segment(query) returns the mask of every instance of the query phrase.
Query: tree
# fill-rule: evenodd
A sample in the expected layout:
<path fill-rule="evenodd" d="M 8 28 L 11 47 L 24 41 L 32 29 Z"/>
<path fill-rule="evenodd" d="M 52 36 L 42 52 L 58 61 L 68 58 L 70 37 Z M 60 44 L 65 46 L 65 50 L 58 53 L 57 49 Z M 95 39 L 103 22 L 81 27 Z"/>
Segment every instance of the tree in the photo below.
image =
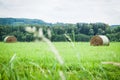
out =
<path fill-rule="evenodd" d="M 102 35 L 106 34 L 105 33 L 105 31 L 100 28 L 99 27 L 98 32 L 97 34 Z"/>
<path fill-rule="evenodd" d="M 89 30 L 89 35 L 94 35 L 94 30 L 92 29 Z"/>

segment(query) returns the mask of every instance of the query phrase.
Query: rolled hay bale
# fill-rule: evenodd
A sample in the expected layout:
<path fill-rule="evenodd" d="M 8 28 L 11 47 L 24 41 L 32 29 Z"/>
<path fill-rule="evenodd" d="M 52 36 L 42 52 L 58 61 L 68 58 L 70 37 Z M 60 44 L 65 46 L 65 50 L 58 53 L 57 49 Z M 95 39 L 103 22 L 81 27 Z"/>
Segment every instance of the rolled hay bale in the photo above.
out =
<path fill-rule="evenodd" d="M 17 42 L 17 38 L 14 36 L 7 36 L 4 38 L 4 42 L 9 43 Z"/>
<path fill-rule="evenodd" d="M 93 46 L 99 46 L 104 45 L 109 46 L 109 38 L 108 40 L 107 36 L 103 35 L 95 35 L 97 36 L 93 36 L 90 41 L 90 45 Z"/>

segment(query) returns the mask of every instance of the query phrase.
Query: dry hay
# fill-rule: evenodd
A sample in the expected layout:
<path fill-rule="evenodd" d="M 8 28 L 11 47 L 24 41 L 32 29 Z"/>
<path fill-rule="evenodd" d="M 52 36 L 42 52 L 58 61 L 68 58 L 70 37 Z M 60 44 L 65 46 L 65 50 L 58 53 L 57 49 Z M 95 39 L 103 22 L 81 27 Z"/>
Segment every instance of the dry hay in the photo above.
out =
<path fill-rule="evenodd" d="M 109 43 L 109 39 L 105 36 L 103 35 L 95 35 L 97 36 L 93 36 L 90 41 L 90 45 L 94 46 L 107 45 L 108 47 Z"/>
<path fill-rule="evenodd" d="M 8 36 L 4 38 L 4 42 L 8 43 L 17 42 L 17 38 L 13 36 Z"/>

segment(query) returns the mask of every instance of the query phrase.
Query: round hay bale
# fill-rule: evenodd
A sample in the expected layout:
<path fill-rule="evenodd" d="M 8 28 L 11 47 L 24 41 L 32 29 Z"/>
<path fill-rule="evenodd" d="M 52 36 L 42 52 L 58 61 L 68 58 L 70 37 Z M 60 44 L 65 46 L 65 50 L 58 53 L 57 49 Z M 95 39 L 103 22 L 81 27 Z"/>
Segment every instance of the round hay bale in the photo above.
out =
<path fill-rule="evenodd" d="M 108 40 L 107 36 L 103 35 L 95 35 L 97 36 L 93 36 L 90 41 L 90 45 L 95 46 L 105 45 L 109 46 L 109 38 Z"/>
<path fill-rule="evenodd" d="M 17 42 L 17 38 L 14 36 L 8 36 L 4 38 L 4 42 L 9 43 Z"/>

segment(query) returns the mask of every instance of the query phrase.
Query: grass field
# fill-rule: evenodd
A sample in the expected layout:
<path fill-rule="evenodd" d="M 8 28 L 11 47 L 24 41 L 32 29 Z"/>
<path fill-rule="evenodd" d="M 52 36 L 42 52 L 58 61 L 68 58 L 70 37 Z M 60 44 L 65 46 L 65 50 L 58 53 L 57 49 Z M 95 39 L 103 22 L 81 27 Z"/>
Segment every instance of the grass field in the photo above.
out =
<path fill-rule="evenodd" d="M 75 42 L 74 45 L 74 47 L 71 43 L 67 42 L 55 42 L 53 43 L 61 56 L 64 62 L 63 66 L 59 64 L 55 57 L 53 51 L 52 53 L 51 49 L 46 43 L 42 42 L 24 42 L 10 43 L 6 43 L 0 42 L 0 80 L 62 80 L 88 80 L 120 80 L 120 66 L 116 66 L 111 64 L 101 64 L 101 62 L 120 62 L 120 42 L 114 42 L 110 43 L 110 46 L 100 46 L 94 47 L 96 46 L 90 46 L 88 42 Z M 63 73 L 62 75 L 58 72 L 63 71 L 64 75 Z M 61 77 L 63 76 L 66 78 L 65 79 Z"/>

